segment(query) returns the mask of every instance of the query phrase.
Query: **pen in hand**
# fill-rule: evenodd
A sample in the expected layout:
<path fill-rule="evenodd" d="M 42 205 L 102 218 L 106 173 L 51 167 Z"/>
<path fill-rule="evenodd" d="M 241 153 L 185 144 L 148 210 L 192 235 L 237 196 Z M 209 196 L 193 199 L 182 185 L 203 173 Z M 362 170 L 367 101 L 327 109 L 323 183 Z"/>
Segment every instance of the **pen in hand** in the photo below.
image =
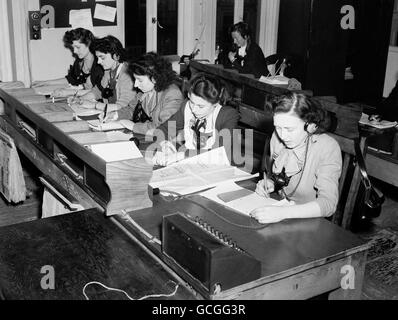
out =
<path fill-rule="evenodd" d="M 105 104 L 104 112 L 102 120 L 101 124 L 102 123 L 104 123 L 106 119 L 107 113 L 108 104 Z"/>

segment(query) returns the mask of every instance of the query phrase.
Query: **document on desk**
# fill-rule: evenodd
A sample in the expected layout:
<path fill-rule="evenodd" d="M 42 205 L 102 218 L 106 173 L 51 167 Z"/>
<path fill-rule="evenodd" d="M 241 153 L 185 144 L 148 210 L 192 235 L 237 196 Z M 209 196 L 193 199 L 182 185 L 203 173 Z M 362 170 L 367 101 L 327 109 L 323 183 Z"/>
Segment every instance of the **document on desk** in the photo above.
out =
<path fill-rule="evenodd" d="M 150 185 L 154 188 L 159 188 L 160 191 L 165 190 L 175 192 L 182 195 L 196 192 L 213 187 L 224 181 L 239 181 L 249 179 L 256 176 L 239 169 L 230 165 L 229 161 L 226 155 L 224 146 L 199 155 L 194 157 L 189 158 L 173 164 L 167 167 L 154 171 Z"/>
<path fill-rule="evenodd" d="M 214 188 L 201 193 L 200 195 L 211 200 L 245 215 L 249 215 L 254 209 L 265 206 L 278 206 L 289 205 L 289 202 L 286 200 L 277 201 L 277 200 L 270 198 L 263 197 L 254 192 L 239 186 L 235 183 L 230 181 L 219 184 L 216 188 Z M 227 198 L 229 195 L 233 196 L 229 199 Z"/>
<path fill-rule="evenodd" d="M 382 120 L 381 121 L 375 120 L 369 120 L 369 115 L 364 113 L 362 113 L 362 115 L 359 121 L 359 123 L 365 125 L 380 129 L 384 129 L 396 127 L 398 124 L 396 121 L 392 121 Z"/>
<path fill-rule="evenodd" d="M 289 78 L 279 75 L 275 75 L 277 76 L 272 76 L 268 77 L 262 76 L 259 78 L 259 81 L 265 83 L 272 85 L 288 85 L 289 81 Z"/>
<path fill-rule="evenodd" d="M 107 162 L 110 162 L 126 160 L 139 158 L 143 157 L 141 153 L 134 142 L 130 141 L 118 141 L 120 142 L 115 142 L 96 144 L 88 145 L 87 148 Z"/>
<path fill-rule="evenodd" d="M 66 88 L 65 84 L 61 85 L 48 85 L 39 87 L 35 87 L 34 90 L 37 93 L 35 94 L 44 95 L 51 95 L 55 90 L 60 89 L 64 89 Z"/>
<path fill-rule="evenodd" d="M 118 121 L 111 121 L 103 123 L 98 119 L 94 120 L 88 120 L 87 122 L 89 126 L 89 127 L 96 131 L 108 131 L 125 129 L 125 127 Z"/>

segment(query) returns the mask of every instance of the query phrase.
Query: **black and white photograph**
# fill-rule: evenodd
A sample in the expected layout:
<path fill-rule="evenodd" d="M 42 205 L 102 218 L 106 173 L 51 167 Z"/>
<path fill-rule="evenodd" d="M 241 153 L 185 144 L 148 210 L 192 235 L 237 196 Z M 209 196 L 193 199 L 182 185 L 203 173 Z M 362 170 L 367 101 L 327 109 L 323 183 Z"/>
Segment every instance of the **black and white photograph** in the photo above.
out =
<path fill-rule="evenodd" d="M 196 318 L 222 317 L 251 318 L 264 311 L 264 301 L 308 300 L 312 303 L 324 300 L 389 301 L 398 300 L 398 0 L 0 0 L 0 300 L 63 301 L 146 301 L 135 305 L 143 317 Z"/>

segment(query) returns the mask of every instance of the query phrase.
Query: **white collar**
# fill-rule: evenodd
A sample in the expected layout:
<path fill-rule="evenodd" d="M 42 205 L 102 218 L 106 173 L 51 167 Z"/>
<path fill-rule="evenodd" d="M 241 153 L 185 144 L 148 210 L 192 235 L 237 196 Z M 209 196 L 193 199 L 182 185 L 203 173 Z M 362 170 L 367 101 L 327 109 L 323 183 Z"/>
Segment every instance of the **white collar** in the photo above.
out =
<path fill-rule="evenodd" d="M 243 57 L 247 54 L 246 53 L 247 44 L 244 46 L 239 48 L 238 51 L 238 55 L 242 57 Z"/>

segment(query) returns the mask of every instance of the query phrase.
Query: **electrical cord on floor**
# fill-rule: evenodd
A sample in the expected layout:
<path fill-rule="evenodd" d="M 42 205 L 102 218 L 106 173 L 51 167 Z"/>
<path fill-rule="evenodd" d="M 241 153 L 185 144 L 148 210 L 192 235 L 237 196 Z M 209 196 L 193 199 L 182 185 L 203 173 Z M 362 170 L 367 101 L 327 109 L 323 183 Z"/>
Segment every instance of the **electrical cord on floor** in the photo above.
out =
<path fill-rule="evenodd" d="M 175 284 L 175 288 L 173 292 L 169 294 L 154 294 L 141 297 L 142 298 L 135 299 L 130 296 L 123 290 L 115 288 L 112 288 L 105 285 L 100 282 L 94 281 L 90 282 L 88 282 L 83 288 L 83 295 L 85 296 L 86 300 L 90 300 L 88 296 L 87 296 L 85 292 L 86 288 L 90 285 L 97 284 L 110 291 L 120 292 L 124 294 L 129 300 L 142 300 L 150 298 L 173 297 L 176 294 L 178 289 L 179 285 L 172 281 L 168 281 Z"/>

